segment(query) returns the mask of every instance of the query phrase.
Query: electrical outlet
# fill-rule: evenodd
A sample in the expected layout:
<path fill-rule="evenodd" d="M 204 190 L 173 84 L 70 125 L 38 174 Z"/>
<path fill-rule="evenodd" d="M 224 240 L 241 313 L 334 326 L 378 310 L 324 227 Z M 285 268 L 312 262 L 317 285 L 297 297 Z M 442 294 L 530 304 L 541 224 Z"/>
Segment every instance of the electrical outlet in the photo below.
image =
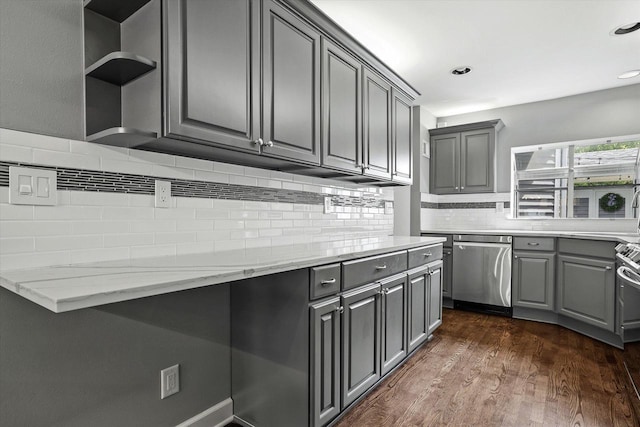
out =
<path fill-rule="evenodd" d="M 324 199 L 324 207 L 323 211 L 325 214 L 328 213 L 332 213 L 333 211 L 333 206 L 331 201 L 331 197 L 327 196 L 325 196 Z"/>
<path fill-rule="evenodd" d="M 161 400 L 180 391 L 179 372 L 179 364 L 174 365 L 161 371 Z"/>
<path fill-rule="evenodd" d="M 9 166 L 9 204 L 35 205 L 57 205 L 57 174 L 55 170 Z"/>
<path fill-rule="evenodd" d="M 171 182 L 167 181 L 155 180 L 155 207 L 163 208 L 167 208 L 171 207 Z"/>

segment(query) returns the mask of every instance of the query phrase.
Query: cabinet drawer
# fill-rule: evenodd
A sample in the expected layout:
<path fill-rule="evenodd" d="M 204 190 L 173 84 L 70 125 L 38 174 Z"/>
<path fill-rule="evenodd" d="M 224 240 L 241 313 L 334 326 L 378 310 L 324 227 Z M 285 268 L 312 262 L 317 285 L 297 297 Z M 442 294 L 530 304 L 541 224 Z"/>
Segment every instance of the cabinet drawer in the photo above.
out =
<path fill-rule="evenodd" d="M 555 239 L 552 237 L 514 237 L 513 242 L 513 249 L 516 250 L 539 251 L 555 251 Z"/>
<path fill-rule="evenodd" d="M 313 300 L 326 296 L 338 293 L 340 289 L 341 281 L 341 275 L 340 264 L 332 264 L 324 266 L 315 267 L 310 270 L 310 299 Z"/>
<path fill-rule="evenodd" d="M 408 267 L 409 269 L 423 265 L 437 260 L 442 259 L 443 253 L 443 246 L 440 244 L 436 244 L 436 245 L 421 247 L 408 250 Z"/>
<path fill-rule="evenodd" d="M 615 249 L 616 243 L 608 241 L 590 240 L 579 239 L 559 238 L 558 243 L 559 252 L 563 253 L 587 256 L 592 257 L 596 257 L 614 260 L 615 258 Z"/>
<path fill-rule="evenodd" d="M 342 285 L 344 289 L 349 289 L 384 278 L 403 271 L 407 269 L 407 251 L 401 251 L 392 253 L 345 262 L 342 265 L 343 281 Z"/>

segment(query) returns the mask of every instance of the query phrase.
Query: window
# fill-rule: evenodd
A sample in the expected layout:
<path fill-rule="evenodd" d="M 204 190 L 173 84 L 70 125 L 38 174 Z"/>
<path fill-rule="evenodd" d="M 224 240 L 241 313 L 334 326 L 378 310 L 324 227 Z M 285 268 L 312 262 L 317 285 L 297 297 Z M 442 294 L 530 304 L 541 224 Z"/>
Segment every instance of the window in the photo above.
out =
<path fill-rule="evenodd" d="M 631 206 L 638 179 L 640 134 L 621 137 L 583 141 L 578 141 L 512 148 L 512 213 L 515 218 L 633 218 L 635 209 Z"/>

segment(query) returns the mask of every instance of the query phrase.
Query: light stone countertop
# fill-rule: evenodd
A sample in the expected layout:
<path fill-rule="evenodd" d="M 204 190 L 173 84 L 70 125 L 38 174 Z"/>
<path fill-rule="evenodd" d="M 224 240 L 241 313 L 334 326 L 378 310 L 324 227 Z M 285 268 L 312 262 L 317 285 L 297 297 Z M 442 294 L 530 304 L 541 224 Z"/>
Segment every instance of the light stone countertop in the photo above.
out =
<path fill-rule="evenodd" d="M 637 233 L 625 232 L 610 232 L 564 231 L 521 230 L 506 229 L 484 230 L 458 229 L 440 229 L 436 230 L 424 229 L 420 233 L 439 234 L 465 234 L 488 235 L 508 235 L 517 237 L 522 236 L 564 237 L 591 240 L 598 240 L 617 241 L 623 243 L 640 243 L 640 238 Z"/>
<path fill-rule="evenodd" d="M 318 243 L 277 246 L 251 249 L 222 251 L 207 253 L 60 266 L 23 270 L 0 271 L 0 285 L 25 298 L 57 313 L 195 288 L 242 279 L 343 261 L 443 242 L 444 238 L 430 237 L 390 236 L 350 239 L 346 235 L 344 240 Z"/>

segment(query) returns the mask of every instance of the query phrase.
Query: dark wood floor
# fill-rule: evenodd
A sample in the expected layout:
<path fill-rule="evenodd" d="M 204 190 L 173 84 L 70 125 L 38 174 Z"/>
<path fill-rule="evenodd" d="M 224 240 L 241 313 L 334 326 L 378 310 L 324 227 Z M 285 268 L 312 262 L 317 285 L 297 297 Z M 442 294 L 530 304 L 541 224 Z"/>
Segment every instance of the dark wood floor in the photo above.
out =
<path fill-rule="evenodd" d="M 391 375 L 339 421 L 335 427 L 436 426 L 639 426 L 629 401 L 621 351 L 558 326 L 460 311 L 445 310 L 443 324 L 437 331 L 433 340 L 420 348 L 410 360 Z"/>

